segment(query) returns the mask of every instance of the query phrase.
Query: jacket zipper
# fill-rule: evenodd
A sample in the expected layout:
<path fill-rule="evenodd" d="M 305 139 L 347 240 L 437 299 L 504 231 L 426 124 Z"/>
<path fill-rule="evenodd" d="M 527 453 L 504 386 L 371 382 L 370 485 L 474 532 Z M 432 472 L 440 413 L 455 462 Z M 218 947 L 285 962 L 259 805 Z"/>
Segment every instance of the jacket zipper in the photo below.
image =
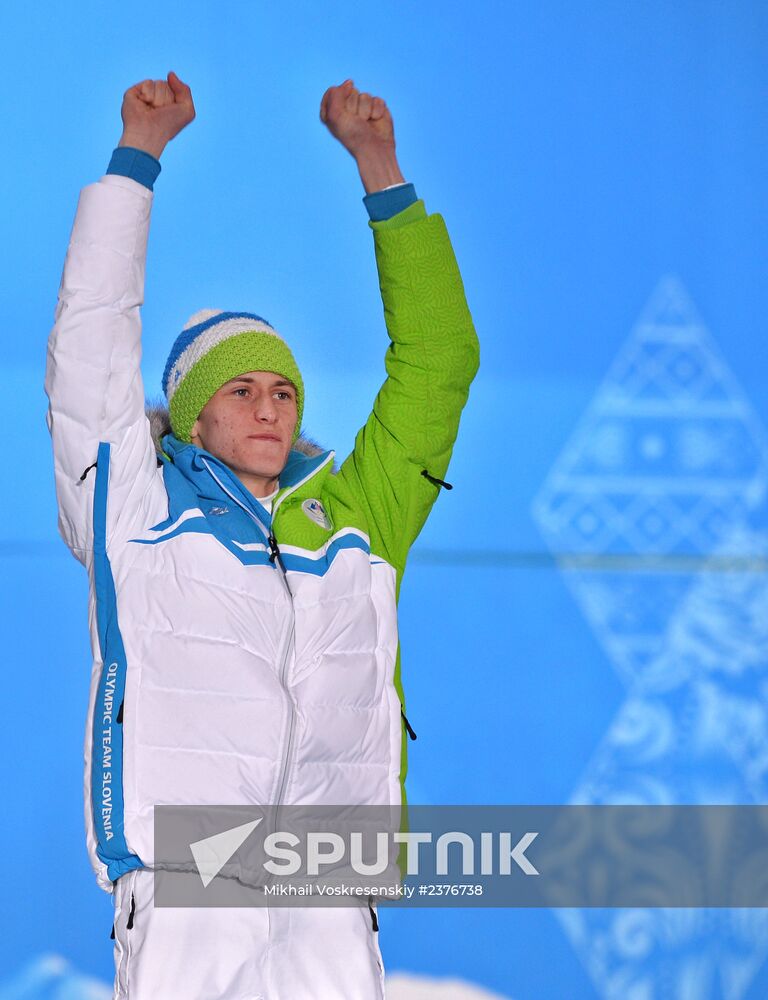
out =
<path fill-rule="evenodd" d="M 272 527 L 268 535 L 264 527 L 254 513 L 229 491 L 212 470 L 206 461 L 206 467 L 221 489 L 237 503 L 257 524 L 261 531 L 265 535 L 270 552 L 270 562 L 277 563 L 290 604 L 291 612 L 291 620 L 281 662 L 279 675 L 281 684 L 287 699 L 290 713 L 289 722 L 288 737 L 282 757 L 282 765 L 274 807 L 274 830 L 276 830 L 280 805 L 287 781 L 295 728 L 296 711 L 294 702 L 285 683 L 286 671 L 295 632 L 295 612 L 292 595 L 287 582 L 286 568 Z M 276 511 L 283 500 L 323 468 L 333 457 L 334 453 L 330 452 L 325 462 L 304 479 L 297 483 L 273 502 L 271 520 L 273 525 Z"/>
<path fill-rule="evenodd" d="M 277 565 L 277 571 L 280 575 L 290 604 L 291 617 L 280 662 L 279 679 L 287 700 L 289 709 L 289 721 L 288 738 L 282 758 L 282 766 L 278 782 L 278 791 L 275 806 L 279 805 L 286 783 L 295 725 L 295 705 L 285 683 L 285 678 L 295 631 L 295 612 L 292 595 L 287 581 L 285 568 L 276 538 L 272 529 L 268 533 L 256 515 L 236 497 L 231 493 L 211 469 L 209 464 L 205 462 L 206 467 L 221 489 L 236 503 L 242 508 L 257 525 L 265 537 L 270 553 L 270 562 Z M 277 807 L 275 813 L 275 827 L 276 829 Z M 277 502 L 273 506 L 273 518 Z"/>
<path fill-rule="evenodd" d="M 282 766 L 275 803 L 275 812 L 274 817 L 276 830 L 279 805 L 286 785 L 290 761 L 295 725 L 296 710 L 294 701 L 287 688 L 285 680 L 290 653 L 294 638 L 295 630 L 295 612 L 292 595 L 288 586 L 285 566 L 274 534 L 270 532 L 269 541 L 270 547 L 278 565 L 278 569 L 284 584 L 291 606 L 291 620 L 285 648 L 282 658 L 280 676 L 280 683 L 284 690 L 289 703 L 289 723 L 288 736 L 282 761 Z"/>
<path fill-rule="evenodd" d="M 274 807 L 275 830 L 277 823 L 282 798 L 285 790 L 293 748 L 296 712 L 294 702 L 284 683 L 285 670 L 288 658 L 286 649 L 281 671 L 281 682 L 288 698 L 291 712 L 289 726 L 288 738 L 283 759 L 283 765 Z M 295 611 L 293 603 L 293 598 L 287 583 L 287 575 L 280 551 L 272 528 L 269 539 L 269 543 L 272 554 L 272 560 L 276 559 L 280 567 L 287 593 L 291 602 L 292 616 L 290 640 L 294 638 L 295 622 Z M 295 484 L 273 502 L 271 516 L 271 522 L 273 526 L 276 513 L 282 502 L 333 460 L 334 452 L 330 451 L 324 462 L 307 476 Z"/>

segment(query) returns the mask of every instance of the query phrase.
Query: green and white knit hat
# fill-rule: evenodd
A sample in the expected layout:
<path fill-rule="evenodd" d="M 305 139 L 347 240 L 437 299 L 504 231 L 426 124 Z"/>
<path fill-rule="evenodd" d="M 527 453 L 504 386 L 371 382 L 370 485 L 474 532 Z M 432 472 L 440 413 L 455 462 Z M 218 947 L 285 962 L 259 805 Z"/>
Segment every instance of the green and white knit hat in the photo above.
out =
<path fill-rule="evenodd" d="M 195 313 L 187 322 L 171 348 L 161 382 L 169 407 L 170 420 L 174 435 L 189 444 L 192 427 L 205 405 L 224 383 L 248 371 L 270 371 L 281 375 L 295 385 L 297 398 L 297 422 L 293 437 L 294 442 L 300 431 L 304 402 L 304 388 L 299 368 L 286 342 L 268 322 L 255 314 L 207 309 Z"/>

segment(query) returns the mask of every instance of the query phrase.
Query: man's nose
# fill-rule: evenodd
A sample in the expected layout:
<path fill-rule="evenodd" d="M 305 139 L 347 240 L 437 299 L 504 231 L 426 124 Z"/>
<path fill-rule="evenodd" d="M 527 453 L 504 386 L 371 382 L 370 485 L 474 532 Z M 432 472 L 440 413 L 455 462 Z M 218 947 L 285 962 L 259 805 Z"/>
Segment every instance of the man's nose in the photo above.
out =
<path fill-rule="evenodd" d="M 274 423 L 277 418 L 277 411 L 275 402 L 270 395 L 258 397 L 254 405 L 254 413 L 257 420 L 268 423 Z"/>

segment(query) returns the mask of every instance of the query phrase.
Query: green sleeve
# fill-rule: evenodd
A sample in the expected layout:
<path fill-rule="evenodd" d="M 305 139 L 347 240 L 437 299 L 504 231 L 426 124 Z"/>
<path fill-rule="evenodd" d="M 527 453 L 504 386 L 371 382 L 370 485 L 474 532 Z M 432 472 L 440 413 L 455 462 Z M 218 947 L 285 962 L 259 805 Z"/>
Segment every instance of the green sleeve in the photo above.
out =
<path fill-rule="evenodd" d="M 422 199 L 386 221 L 371 222 L 385 320 L 390 339 L 385 358 L 387 377 L 376 398 L 371 415 L 357 435 L 353 451 L 338 471 L 339 486 L 350 491 L 367 517 L 372 549 L 402 572 L 409 549 L 422 528 L 441 487 L 421 474 L 425 471 L 435 478 L 444 480 L 471 382 L 479 366 L 479 346 L 455 257 L 442 215 L 427 215 Z"/>

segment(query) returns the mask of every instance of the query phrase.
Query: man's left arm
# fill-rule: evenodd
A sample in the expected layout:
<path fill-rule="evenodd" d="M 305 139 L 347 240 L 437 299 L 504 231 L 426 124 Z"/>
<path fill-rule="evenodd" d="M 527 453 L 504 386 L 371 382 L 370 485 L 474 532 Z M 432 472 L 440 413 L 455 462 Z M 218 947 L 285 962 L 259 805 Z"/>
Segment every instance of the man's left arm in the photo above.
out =
<path fill-rule="evenodd" d="M 479 347 L 457 264 L 443 218 L 438 214 L 429 215 L 410 185 L 406 185 L 396 160 L 391 116 L 380 98 L 358 95 L 348 80 L 338 88 L 328 88 L 321 107 L 321 119 L 354 156 L 365 189 L 385 316 L 390 342 L 385 359 L 387 377 L 377 396 L 370 416 L 357 435 L 353 451 L 340 468 L 337 481 L 342 490 L 349 489 L 367 514 L 372 548 L 402 572 L 409 548 L 417 536 L 442 486 L 458 430 L 460 416 L 479 363 Z M 366 123 L 379 135 L 366 133 Z"/>

